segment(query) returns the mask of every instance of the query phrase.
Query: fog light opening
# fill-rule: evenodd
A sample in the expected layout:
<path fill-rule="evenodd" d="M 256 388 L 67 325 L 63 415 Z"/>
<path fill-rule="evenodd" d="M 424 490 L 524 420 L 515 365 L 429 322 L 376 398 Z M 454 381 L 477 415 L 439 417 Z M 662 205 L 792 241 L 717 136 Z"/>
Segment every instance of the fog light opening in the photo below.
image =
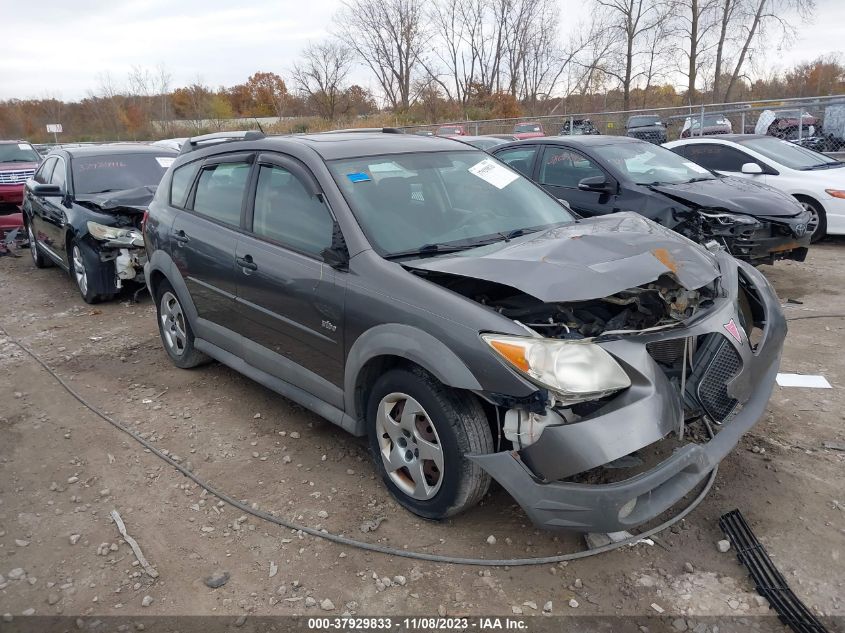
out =
<path fill-rule="evenodd" d="M 619 510 L 618 515 L 618 519 L 621 520 L 626 518 L 631 515 L 636 506 L 637 502 L 637 497 L 634 497 L 624 504 Z"/>

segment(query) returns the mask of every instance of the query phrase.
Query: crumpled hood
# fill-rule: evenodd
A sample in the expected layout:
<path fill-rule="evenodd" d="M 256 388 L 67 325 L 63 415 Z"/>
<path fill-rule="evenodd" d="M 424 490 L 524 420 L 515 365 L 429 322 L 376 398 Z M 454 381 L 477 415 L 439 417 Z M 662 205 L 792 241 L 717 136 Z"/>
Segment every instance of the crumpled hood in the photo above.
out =
<path fill-rule="evenodd" d="M 713 281 L 720 273 L 713 255 L 693 242 L 637 214 L 631 213 L 618 213 L 581 221 L 527 236 L 455 254 L 403 262 L 407 268 L 445 273 L 507 285 L 545 302 L 581 301 L 599 298 L 654 281 L 662 275 L 673 275 L 686 289 L 697 289 Z"/>
<path fill-rule="evenodd" d="M 115 210 L 144 212 L 148 207 L 154 196 L 157 188 L 156 186 L 144 186 L 131 189 L 94 194 L 83 194 L 77 195 L 75 201 L 94 205 L 105 211 Z"/>
<path fill-rule="evenodd" d="M 651 189 L 695 208 L 710 208 L 762 217 L 793 216 L 802 212 L 803 208 L 793 197 L 769 186 L 748 179 L 727 176 L 705 181 L 667 185 L 652 185 Z"/>

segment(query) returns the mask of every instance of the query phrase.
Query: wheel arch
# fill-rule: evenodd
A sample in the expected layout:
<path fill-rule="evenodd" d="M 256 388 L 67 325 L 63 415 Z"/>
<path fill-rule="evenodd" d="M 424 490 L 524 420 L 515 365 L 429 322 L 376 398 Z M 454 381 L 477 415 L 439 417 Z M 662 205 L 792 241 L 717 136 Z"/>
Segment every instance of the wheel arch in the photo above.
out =
<path fill-rule="evenodd" d="M 198 313 L 184 279 L 177 266 L 168 253 L 162 250 L 154 250 L 148 259 L 145 274 L 151 297 L 156 301 L 156 292 L 162 281 L 167 281 L 174 290 L 186 315 L 191 321 L 193 326 L 196 322 Z"/>
<path fill-rule="evenodd" d="M 480 391 L 482 387 L 474 375 L 462 360 L 445 344 L 430 334 L 412 326 L 397 324 L 383 324 L 370 329 L 359 337 L 351 347 L 347 356 L 344 383 L 344 406 L 346 413 L 354 419 L 357 427 L 363 431 L 365 427 L 366 405 L 370 390 L 377 377 L 392 367 L 416 365 L 427 371 L 444 385 L 457 389 Z"/>

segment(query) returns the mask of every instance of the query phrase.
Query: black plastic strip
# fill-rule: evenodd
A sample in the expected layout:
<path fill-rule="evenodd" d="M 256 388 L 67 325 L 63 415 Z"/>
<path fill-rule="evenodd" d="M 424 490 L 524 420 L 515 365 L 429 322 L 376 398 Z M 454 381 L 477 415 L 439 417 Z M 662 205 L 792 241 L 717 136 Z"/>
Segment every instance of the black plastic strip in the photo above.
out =
<path fill-rule="evenodd" d="M 720 517 L 719 526 L 731 543 L 741 564 L 746 567 L 755 585 L 756 591 L 768 600 L 773 609 L 778 613 L 779 619 L 797 633 L 828 633 L 827 629 L 794 593 L 783 576 L 771 560 L 768 554 L 738 510 L 733 510 Z"/>

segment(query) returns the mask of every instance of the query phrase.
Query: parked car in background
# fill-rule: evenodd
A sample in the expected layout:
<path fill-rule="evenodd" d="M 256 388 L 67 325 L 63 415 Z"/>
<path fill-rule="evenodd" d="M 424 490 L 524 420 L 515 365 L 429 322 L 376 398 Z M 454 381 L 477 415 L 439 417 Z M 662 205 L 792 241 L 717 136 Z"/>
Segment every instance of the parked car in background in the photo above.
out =
<path fill-rule="evenodd" d="M 564 200 L 578 213 L 585 216 L 603 215 L 625 211 L 637 212 L 702 244 L 714 240 L 723 245 L 736 257 L 755 263 L 772 263 L 777 259 L 804 260 L 810 243 L 809 223 L 811 216 L 795 199 L 765 185 L 719 175 L 664 148 L 645 141 L 623 137 L 603 136 L 568 136 L 548 138 L 503 145 L 490 151 L 495 156 L 541 185 L 554 196 Z"/>
<path fill-rule="evenodd" d="M 376 471 L 399 504 L 420 516 L 439 520 L 474 506 L 497 479 L 539 527 L 603 533 L 629 529 L 655 518 L 696 488 L 766 411 L 787 329 L 777 296 L 759 272 L 717 248 L 711 252 L 636 214 L 580 220 L 546 192 L 485 153 L 458 142 L 395 134 L 359 133 L 260 138 L 188 144 L 161 183 L 143 229 L 148 253 L 145 278 L 155 300 L 162 345 L 175 366 L 189 368 L 214 358 L 368 441 Z M 639 468 L 618 460 L 640 449 L 660 457 Z M 705 414 L 721 425 L 714 441 L 702 441 Z M 600 484 L 606 465 L 614 469 L 614 483 Z"/>
<path fill-rule="evenodd" d="M 626 125 L 626 135 L 629 137 L 647 141 L 658 145 L 667 142 L 667 131 L 664 123 L 658 115 L 635 115 L 628 118 Z"/>
<path fill-rule="evenodd" d="M 509 142 L 508 140 L 503 139 L 490 136 L 462 136 L 454 140 L 465 143 L 481 150 L 488 151 L 494 147 Z"/>
<path fill-rule="evenodd" d="M 542 124 L 538 122 L 523 122 L 515 124 L 513 134 L 518 139 L 525 139 L 545 136 L 545 132 Z"/>
<path fill-rule="evenodd" d="M 436 132 L 436 136 L 463 136 L 468 135 L 463 125 L 445 125 L 437 128 Z"/>
<path fill-rule="evenodd" d="M 798 111 L 779 111 L 765 110 L 760 115 L 755 125 L 754 133 L 758 135 L 768 135 L 784 139 L 792 135 L 797 138 L 798 134 L 809 137 L 816 135 L 816 126 L 819 122 L 818 118 L 804 111 L 799 118 Z"/>
<path fill-rule="evenodd" d="M 115 144 L 53 150 L 26 184 L 23 205 L 24 218 L 33 261 L 39 269 L 54 264 L 70 273 L 84 301 L 92 303 L 111 298 L 128 282 L 142 283 L 145 256 L 140 224 L 161 178 L 178 153 L 168 149 L 144 144 Z"/>
<path fill-rule="evenodd" d="M 731 121 L 723 115 L 717 114 L 705 114 L 703 118 L 703 128 L 702 125 L 702 117 L 698 116 L 692 117 L 687 117 L 684 122 L 680 135 L 681 138 L 686 138 L 698 136 L 706 136 L 724 134 L 729 134 L 733 131 Z"/>
<path fill-rule="evenodd" d="M 513 134 L 487 134 L 482 136 L 501 139 L 507 141 L 511 141 L 520 140 Z"/>
<path fill-rule="evenodd" d="M 573 119 L 572 121 L 568 120 L 564 121 L 559 133 L 560 136 L 575 135 L 596 135 L 600 134 L 599 129 L 594 125 L 590 119 Z"/>
<path fill-rule="evenodd" d="M 22 202 L 25 183 L 33 174 L 41 161 L 41 157 L 32 145 L 25 141 L 15 140 L 0 140 L 0 213 L 16 211 Z"/>
<path fill-rule="evenodd" d="M 792 196 L 811 213 L 808 230 L 814 242 L 829 234 L 845 235 L 845 163 L 791 142 L 763 135 L 731 135 L 710 139 L 695 139 L 674 141 L 666 144 L 667 148 L 696 163 L 721 174 L 743 178 L 772 187 Z"/>
<path fill-rule="evenodd" d="M 177 152 L 180 151 L 182 146 L 187 139 L 188 138 L 182 137 L 176 138 L 164 139 L 156 141 L 150 144 L 156 147 L 162 147 L 173 150 Z"/>
<path fill-rule="evenodd" d="M 425 130 L 418 130 L 414 132 L 415 135 L 420 136 L 435 136 L 434 131 L 427 129 L 423 129 Z"/>

